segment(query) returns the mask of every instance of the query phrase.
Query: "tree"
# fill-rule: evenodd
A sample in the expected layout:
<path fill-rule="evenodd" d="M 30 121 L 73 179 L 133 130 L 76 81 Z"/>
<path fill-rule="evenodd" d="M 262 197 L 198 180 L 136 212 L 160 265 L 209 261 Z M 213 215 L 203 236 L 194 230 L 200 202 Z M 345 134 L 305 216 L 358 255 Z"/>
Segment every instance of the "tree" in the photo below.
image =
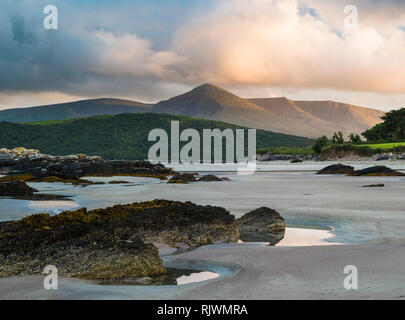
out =
<path fill-rule="evenodd" d="M 323 137 L 319 137 L 315 142 L 312 148 L 313 148 L 314 152 L 318 153 L 317 154 L 321 153 L 322 149 L 328 145 L 328 138 L 325 136 L 321 136 Z"/>
<path fill-rule="evenodd" d="M 351 143 L 356 144 L 361 143 L 362 141 L 360 135 L 352 133 L 351 133 L 349 137 Z"/>
<path fill-rule="evenodd" d="M 343 132 L 339 131 L 337 132 L 335 132 L 332 137 L 332 143 L 335 144 L 344 144 L 344 139 Z"/>
<path fill-rule="evenodd" d="M 369 141 L 388 140 L 405 140 L 405 108 L 388 112 L 381 118 L 384 122 L 377 125 L 361 134 Z"/>

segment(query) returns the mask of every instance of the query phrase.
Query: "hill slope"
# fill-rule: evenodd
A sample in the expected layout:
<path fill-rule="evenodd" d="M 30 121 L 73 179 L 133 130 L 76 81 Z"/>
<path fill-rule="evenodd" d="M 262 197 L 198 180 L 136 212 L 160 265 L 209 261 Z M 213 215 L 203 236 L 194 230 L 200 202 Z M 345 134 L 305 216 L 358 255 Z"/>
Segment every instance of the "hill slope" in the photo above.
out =
<path fill-rule="evenodd" d="M 73 119 L 98 115 L 149 112 L 151 105 L 126 100 L 105 98 L 103 99 L 95 99 L 51 105 L 41 106 L 37 107 L 9 109 L 0 111 L 0 121 L 15 122 L 28 122 L 50 120 Z"/>
<path fill-rule="evenodd" d="M 149 148 L 155 143 L 147 141 L 149 132 L 153 129 L 162 128 L 170 135 L 170 121 L 180 120 L 180 129 L 193 128 L 199 131 L 202 138 L 202 129 L 212 129 L 217 128 L 221 129 L 230 128 L 235 129 L 243 127 L 216 121 L 206 120 L 174 115 L 146 113 L 144 114 L 126 114 L 111 116 L 100 116 L 71 120 L 47 121 L 31 124 L 23 124 L 0 122 L 0 148 L 9 148 L 22 147 L 38 149 L 47 154 L 60 155 L 84 153 L 90 155 L 99 155 L 107 159 L 146 159 Z M 311 139 L 258 130 L 257 135 L 257 147 L 300 146 L 306 146 L 313 143 Z"/>
<path fill-rule="evenodd" d="M 278 132 L 303 136 L 316 137 L 325 134 L 329 135 L 336 131 L 342 131 L 346 133 L 359 133 L 381 121 L 382 111 L 333 102 L 314 102 L 294 101 L 284 98 L 254 99 L 243 99 L 221 88 L 209 84 L 205 84 L 187 93 L 159 103 L 152 108 L 153 112 L 196 116 L 203 118 L 229 122 L 245 126 Z"/>

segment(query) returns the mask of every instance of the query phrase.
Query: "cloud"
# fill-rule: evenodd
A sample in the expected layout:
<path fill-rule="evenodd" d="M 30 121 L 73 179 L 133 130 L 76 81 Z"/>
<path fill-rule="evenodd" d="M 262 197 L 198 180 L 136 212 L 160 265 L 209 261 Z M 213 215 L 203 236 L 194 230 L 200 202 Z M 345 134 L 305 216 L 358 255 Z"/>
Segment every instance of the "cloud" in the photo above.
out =
<path fill-rule="evenodd" d="M 405 15 L 405 2 L 397 0 L 352 0 L 359 10 L 359 26 L 356 31 L 343 29 L 344 5 L 340 0 L 251 0 L 193 1 L 175 0 L 171 1 L 121 0 L 115 1 L 73 0 L 69 1 L 53 0 L 59 11 L 60 28 L 56 31 L 47 31 L 42 27 L 43 7 L 49 2 L 44 0 L 2 0 L 0 6 L 0 101 L 21 101 L 20 95 L 26 97 L 26 101 L 35 101 L 34 92 L 42 102 L 47 97 L 89 97 L 104 96 L 129 97 L 151 101 L 168 97 L 200 83 L 210 82 L 247 92 L 252 88 L 274 88 L 273 92 L 334 90 L 346 95 L 350 92 L 381 94 L 386 96 L 405 93 L 405 34 L 403 30 Z"/>
<path fill-rule="evenodd" d="M 335 28 L 322 19 L 322 10 L 316 9 L 320 16 L 309 13 L 302 15 L 299 10 L 300 1 L 290 0 L 281 1 L 261 0 L 247 1 L 239 0 L 225 1 L 212 12 L 182 27 L 177 33 L 174 50 L 181 55 L 190 58 L 184 68 L 189 70 L 187 79 L 193 82 L 206 81 L 231 84 L 235 83 L 283 87 L 312 88 L 330 88 L 343 90 L 370 91 L 389 93 L 405 92 L 405 74 L 398 71 L 405 70 L 405 34 L 394 27 L 388 35 L 378 30 L 383 21 L 376 20 L 373 25 L 359 23 L 359 30 L 351 31 L 342 28 L 338 34 Z M 344 18 L 342 6 L 339 11 L 342 27 Z"/>
<path fill-rule="evenodd" d="M 110 32 L 99 31 L 93 35 L 102 42 L 102 47 L 98 56 L 96 66 L 90 71 L 94 73 L 106 76 L 110 76 L 155 77 L 164 79 L 169 78 L 172 71 L 171 67 L 181 63 L 182 59 L 173 52 L 167 51 L 155 51 L 151 49 L 152 46 L 149 40 L 139 38 L 133 34 L 126 34 L 118 36 Z"/>

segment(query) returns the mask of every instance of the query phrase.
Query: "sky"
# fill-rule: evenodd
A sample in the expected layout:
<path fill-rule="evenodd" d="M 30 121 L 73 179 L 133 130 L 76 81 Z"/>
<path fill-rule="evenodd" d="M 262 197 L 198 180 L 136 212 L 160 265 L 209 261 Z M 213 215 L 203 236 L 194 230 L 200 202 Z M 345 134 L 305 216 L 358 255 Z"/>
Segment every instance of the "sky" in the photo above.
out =
<path fill-rule="evenodd" d="M 405 0 L 307 0 L 49 0 L 0 0 L 0 109 L 56 103 L 89 98 L 108 97 L 122 98 L 145 102 L 156 102 L 185 92 L 203 83 L 217 84 L 245 98 L 283 96 L 297 100 L 331 100 L 387 110 L 405 107 Z M 58 8 L 58 30 L 44 29 L 44 7 L 51 4 Z M 355 20 L 353 5 L 358 14 Z M 345 7 L 350 4 L 350 10 L 345 12 Z"/>

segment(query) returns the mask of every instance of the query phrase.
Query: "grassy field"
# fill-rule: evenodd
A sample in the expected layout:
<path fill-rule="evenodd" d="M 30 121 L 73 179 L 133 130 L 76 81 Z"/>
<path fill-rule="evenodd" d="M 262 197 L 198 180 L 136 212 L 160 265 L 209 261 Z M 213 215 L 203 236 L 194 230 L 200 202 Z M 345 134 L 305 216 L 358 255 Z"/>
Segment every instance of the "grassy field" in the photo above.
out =
<path fill-rule="evenodd" d="M 398 142 L 394 143 L 387 143 L 373 144 L 369 144 L 359 145 L 362 146 L 366 146 L 372 149 L 391 149 L 396 147 L 405 146 L 405 142 Z"/>

